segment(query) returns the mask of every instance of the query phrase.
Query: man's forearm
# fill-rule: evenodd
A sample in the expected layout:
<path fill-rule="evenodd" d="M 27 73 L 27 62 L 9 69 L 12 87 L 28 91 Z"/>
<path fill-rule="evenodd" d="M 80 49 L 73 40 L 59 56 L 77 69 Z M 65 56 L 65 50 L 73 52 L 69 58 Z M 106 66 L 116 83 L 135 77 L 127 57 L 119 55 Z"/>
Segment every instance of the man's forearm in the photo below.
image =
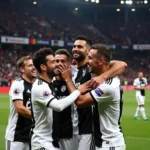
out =
<path fill-rule="evenodd" d="M 17 109 L 17 113 L 23 116 L 24 117 L 28 118 L 32 118 L 31 113 L 32 112 L 25 107 L 19 107 L 21 108 Z"/>
<path fill-rule="evenodd" d="M 76 88 L 71 79 L 69 79 L 65 80 L 65 81 L 67 85 L 67 87 L 70 93 L 71 93 L 76 90 Z"/>
<path fill-rule="evenodd" d="M 109 70 L 102 74 L 102 75 L 104 78 L 105 79 L 111 78 L 117 76 L 121 74 L 126 70 L 124 69 L 128 66 L 127 65 L 125 62 L 119 61 L 111 61 L 110 68 Z"/>

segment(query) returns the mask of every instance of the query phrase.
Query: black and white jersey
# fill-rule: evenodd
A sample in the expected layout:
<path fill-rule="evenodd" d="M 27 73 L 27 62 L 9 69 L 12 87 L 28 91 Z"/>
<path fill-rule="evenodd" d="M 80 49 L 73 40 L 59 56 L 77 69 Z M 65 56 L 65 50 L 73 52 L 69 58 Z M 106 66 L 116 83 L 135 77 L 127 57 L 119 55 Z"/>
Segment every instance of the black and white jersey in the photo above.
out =
<path fill-rule="evenodd" d="M 125 142 L 123 134 L 121 130 L 120 123 L 121 116 L 122 114 L 122 110 L 123 104 L 120 86 L 120 79 L 117 77 L 116 77 L 106 81 L 102 84 L 96 89 L 91 91 L 90 93 L 94 100 L 96 104 L 94 110 L 94 129 L 95 145 L 98 147 L 108 147 L 120 146 L 125 144 Z"/>
<path fill-rule="evenodd" d="M 29 140 L 29 135 L 32 123 L 32 120 L 24 117 L 18 114 L 15 109 L 13 101 L 14 102 L 15 100 L 19 100 L 23 101 L 23 105 L 29 109 L 31 109 L 31 92 L 32 84 L 21 78 L 14 81 L 11 86 L 9 94 L 10 98 L 10 112 L 8 124 L 6 131 L 6 139 L 10 141 L 28 142 Z"/>
<path fill-rule="evenodd" d="M 55 91 L 54 87 L 52 83 L 49 83 L 41 79 L 37 79 L 33 84 L 31 101 L 32 101 L 32 111 L 34 123 L 33 133 L 32 137 L 31 144 L 33 150 L 43 148 L 41 147 L 48 148 L 52 147 L 52 145 L 55 147 L 59 147 L 58 144 L 58 122 L 57 124 L 58 118 L 57 113 L 54 113 L 53 109 L 49 108 L 48 108 L 51 101 L 52 100 L 56 98 L 55 95 Z"/>
<path fill-rule="evenodd" d="M 83 108 L 76 108 L 76 105 L 74 105 L 74 119 L 73 124 L 74 130 L 74 134 L 91 134 L 92 132 L 92 106 L 90 106 Z M 91 75 L 89 71 L 88 65 L 87 64 L 83 66 L 77 68 L 77 72 L 74 68 L 75 71 L 71 73 L 74 74 L 75 77 L 74 78 L 75 86 L 78 87 L 82 84 L 91 79 Z"/>
<path fill-rule="evenodd" d="M 32 150 L 43 149 L 53 149 L 57 147 L 59 147 L 58 142 L 58 135 L 57 137 L 58 130 L 57 132 L 58 129 L 56 121 L 58 120 L 57 118 L 57 114 L 55 117 L 53 110 L 57 111 L 59 112 L 63 110 L 73 103 L 80 95 L 80 91 L 76 90 L 75 90 L 68 96 L 64 98 L 63 98 L 59 101 L 55 95 L 55 90 L 53 84 L 47 82 L 42 79 L 38 79 L 34 82 L 31 93 L 32 111 L 34 123 L 33 134 L 31 140 L 31 142 Z"/>
<path fill-rule="evenodd" d="M 71 110 L 71 106 L 69 106 L 61 112 L 57 112 L 59 116 L 59 138 L 72 138 L 73 129 L 72 124 Z M 61 99 L 69 95 L 69 92 L 67 88 L 66 82 L 62 80 L 57 80 L 57 79 L 53 81 L 54 86 L 55 88 L 55 92 L 57 96 L 58 99 Z"/>
<path fill-rule="evenodd" d="M 144 78 L 139 79 L 141 78 L 137 78 L 134 80 L 134 84 L 133 85 L 139 88 L 144 87 L 147 85 L 147 79 L 143 77 Z M 136 96 L 145 96 L 145 90 L 136 90 Z"/>

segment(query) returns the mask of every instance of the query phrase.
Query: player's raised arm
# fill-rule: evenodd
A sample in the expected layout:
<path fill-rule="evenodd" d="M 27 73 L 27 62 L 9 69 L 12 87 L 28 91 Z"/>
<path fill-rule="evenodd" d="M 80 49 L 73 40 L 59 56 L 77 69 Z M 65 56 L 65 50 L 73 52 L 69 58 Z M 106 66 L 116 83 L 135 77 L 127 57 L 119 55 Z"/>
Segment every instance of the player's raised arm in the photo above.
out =
<path fill-rule="evenodd" d="M 95 77 L 91 79 L 90 86 L 94 89 L 99 86 L 99 84 L 103 83 L 104 81 L 110 78 L 117 76 L 121 74 L 126 70 L 124 69 L 128 66 L 127 65 L 125 62 L 116 60 L 114 60 L 110 62 L 110 68 L 105 72 L 99 76 Z"/>

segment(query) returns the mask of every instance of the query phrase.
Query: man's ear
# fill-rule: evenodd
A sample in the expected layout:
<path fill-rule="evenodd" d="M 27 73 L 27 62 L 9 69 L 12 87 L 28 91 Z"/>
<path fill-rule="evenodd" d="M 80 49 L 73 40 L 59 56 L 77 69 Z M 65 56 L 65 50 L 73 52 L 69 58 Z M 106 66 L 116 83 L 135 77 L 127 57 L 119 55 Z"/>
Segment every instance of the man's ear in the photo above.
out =
<path fill-rule="evenodd" d="M 21 73 L 24 73 L 25 69 L 22 67 L 20 67 L 19 70 Z"/>
<path fill-rule="evenodd" d="M 101 66 L 104 62 L 104 59 L 102 58 L 103 57 L 99 58 L 99 63 Z"/>
<path fill-rule="evenodd" d="M 41 70 L 46 71 L 47 69 L 46 65 L 42 64 L 40 66 Z"/>

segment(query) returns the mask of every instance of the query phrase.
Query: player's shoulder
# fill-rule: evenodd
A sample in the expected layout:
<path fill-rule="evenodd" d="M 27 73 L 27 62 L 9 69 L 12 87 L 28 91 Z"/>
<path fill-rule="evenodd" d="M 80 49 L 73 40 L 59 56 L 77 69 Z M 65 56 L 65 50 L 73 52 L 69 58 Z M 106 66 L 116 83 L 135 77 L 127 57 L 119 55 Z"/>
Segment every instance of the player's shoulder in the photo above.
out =
<path fill-rule="evenodd" d="M 143 77 L 144 80 L 147 80 L 147 78 Z"/>
<path fill-rule="evenodd" d="M 37 78 L 33 84 L 33 87 L 39 87 L 48 86 L 48 83 L 43 81 L 42 79 L 38 78 L 38 80 Z"/>
<path fill-rule="evenodd" d="M 32 86 L 32 91 L 34 91 L 38 92 L 45 89 L 49 88 L 48 83 L 44 82 L 42 79 L 38 78 L 39 79 L 36 79 Z"/>
<path fill-rule="evenodd" d="M 113 77 L 115 78 L 111 78 L 107 80 L 106 80 L 104 84 L 108 86 L 111 86 L 115 88 L 116 87 L 120 86 L 120 81 L 119 77 Z"/>
<path fill-rule="evenodd" d="M 23 86 L 24 80 L 22 78 L 18 78 L 12 83 L 11 87 L 19 86 Z"/>
<path fill-rule="evenodd" d="M 36 97 L 40 97 L 38 98 L 43 97 L 43 93 L 44 94 L 52 93 L 48 83 L 44 81 L 41 79 L 36 79 L 36 80 L 33 84 L 32 88 L 32 92 L 31 92 L 33 97 L 35 98 Z"/>
<path fill-rule="evenodd" d="M 19 78 L 15 80 L 12 84 L 10 88 L 9 94 L 10 92 L 10 94 L 19 93 L 20 91 L 24 91 L 24 80 L 21 78 Z"/>
<path fill-rule="evenodd" d="M 139 78 L 135 78 L 134 81 L 134 82 L 138 82 L 139 80 Z"/>

